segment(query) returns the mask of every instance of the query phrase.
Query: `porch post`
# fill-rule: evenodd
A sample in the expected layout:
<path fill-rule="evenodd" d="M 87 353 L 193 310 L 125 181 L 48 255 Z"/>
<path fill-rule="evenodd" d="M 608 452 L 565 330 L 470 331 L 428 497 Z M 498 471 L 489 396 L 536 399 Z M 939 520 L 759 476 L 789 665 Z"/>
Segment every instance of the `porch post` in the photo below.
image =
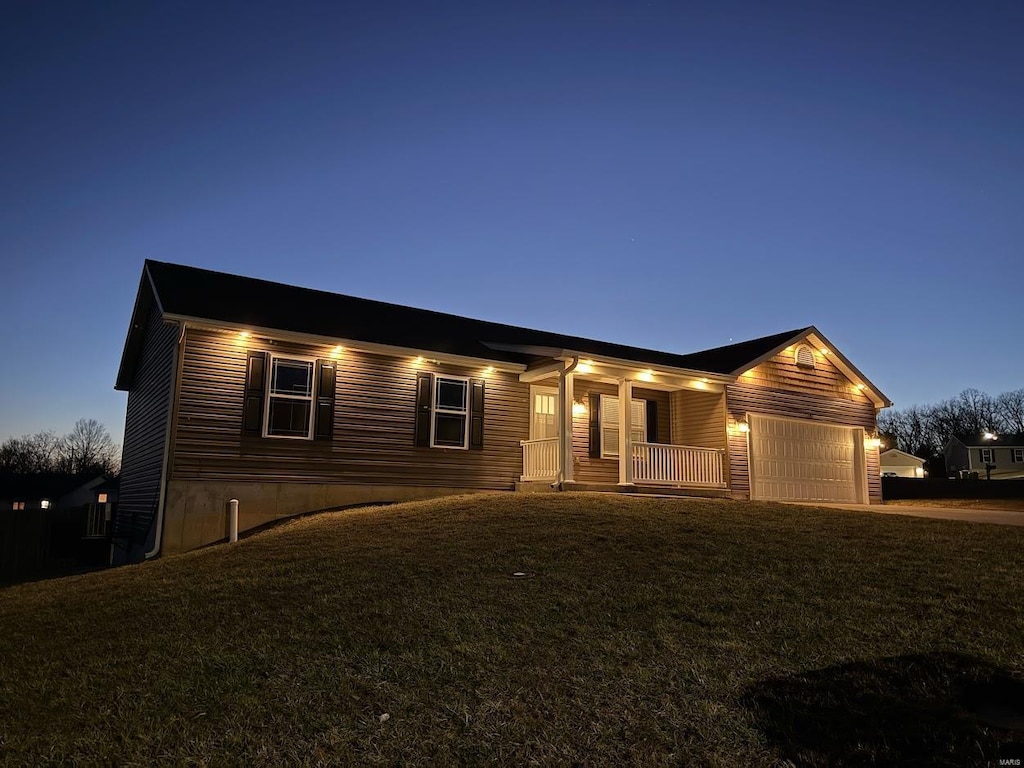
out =
<path fill-rule="evenodd" d="M 631 415 L 632 383 L 630 379 L 619 379 L 618 388 L 619 418 L 619 485 L 631 485 L 633 481 L 633 472 L 631 428 Z"/>
<path fill-rule="evenodd" d="M 572 449 L 573 427 L 573 416 L 572 409 L 574 386 L 574 373 L 570 373 L 559 377 L 559 416 L 560 420 L 559 433 L 559 463 L 561 470 L 562 482 L 573 482 L 573 458 Z"/>

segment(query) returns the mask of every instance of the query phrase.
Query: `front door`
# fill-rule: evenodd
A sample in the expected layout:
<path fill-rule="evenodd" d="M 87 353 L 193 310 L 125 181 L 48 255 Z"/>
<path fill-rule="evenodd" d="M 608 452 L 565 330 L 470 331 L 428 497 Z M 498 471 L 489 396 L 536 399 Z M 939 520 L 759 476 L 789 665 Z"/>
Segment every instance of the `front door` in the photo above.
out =
<path fill-rule="evenodd" d="M 558 437 L 559 431 L 558 427 L 559 421 L 558 392 L 556 388 L 533 386 L 531 390 L 531 407 L 530 440 L 539 440 Z"/>

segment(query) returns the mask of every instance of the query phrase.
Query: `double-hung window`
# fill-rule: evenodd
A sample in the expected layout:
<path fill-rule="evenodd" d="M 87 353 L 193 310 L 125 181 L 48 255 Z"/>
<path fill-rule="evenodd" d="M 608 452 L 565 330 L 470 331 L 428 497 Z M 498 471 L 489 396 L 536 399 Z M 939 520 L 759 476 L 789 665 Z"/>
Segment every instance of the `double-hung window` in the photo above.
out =
<path fill-rule="evenodd" d="M 981 448 L 980 451 L 980 459 L 983 464 L 995 464 L 994 452 L 994 448 Z"/>
<path fill-rule="evenodd" d="M 294 358 L 273 356 L 270 361 L 268 395 L 266 399 L 266 411 L 264 435 L 268 437 L 311 439 L 312 431 L 314 377 L 314 361 Z"/>
<path fill-rule="evenodd" d="M 11 508 L 15 511 L 21 511 L 25 510 L 25 501 L 14 501 Z"/>
<path fill-rule="evenodd" d="M 432 399 L 431 447 L 438 447 L 468 449 L 469 427 L 469 379 L 464 377 L 447 376 L 437 375 L 434 379 Z"/>
<path fill-rule="evenodd" d="M 1014 463 L 1024 463 L 1024 448 L 1013 448 L 1011 451 L 1011 461 Z"/>
<path fill-rule="evenodd" d="M 601 437 L 601 458 L 619 458 L 619 400 L 618 396 L 601 395 L 600 415 Z M 647 433 L 646 415 L 646 400 L 632 399 L 631 404 L 631 438 L 633 443 L 645 442 Z"/>

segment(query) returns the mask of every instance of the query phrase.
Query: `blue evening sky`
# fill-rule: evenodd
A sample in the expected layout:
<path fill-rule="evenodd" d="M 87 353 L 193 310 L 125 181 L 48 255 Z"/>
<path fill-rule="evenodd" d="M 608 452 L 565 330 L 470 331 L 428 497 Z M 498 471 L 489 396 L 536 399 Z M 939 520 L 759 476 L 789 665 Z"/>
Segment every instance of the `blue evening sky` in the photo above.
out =
<path fill-rule="evenodd" d="M 43 429 L 67 431 L 78 417 L 99 418 L 121 441 L 126 397 L 112 388 L 144 257 L 167 260 L 492 320 L 685 353 L 814 323 L 899 406 L 936 401 L 971 386 L 993 393 L 1024 387 L 1024 2 L 759 2 L 258 2 L 131 2 L 7 0 L 0 16 L 0 438 Z"/>

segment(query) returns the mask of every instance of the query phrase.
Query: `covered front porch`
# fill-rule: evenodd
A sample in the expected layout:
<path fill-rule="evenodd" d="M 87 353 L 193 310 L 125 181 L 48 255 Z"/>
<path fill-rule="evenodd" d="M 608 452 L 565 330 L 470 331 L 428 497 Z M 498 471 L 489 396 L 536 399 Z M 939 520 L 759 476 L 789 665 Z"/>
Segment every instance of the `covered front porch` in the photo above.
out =
<path fill-rule="evenodd" d="M 522 441 L 523 467 L 519 488 L 526 490 L 551 486 L 564 490 L 689 490 L 707 495 L 728 495 L 728 433 L 723 379 L 677 369 L 639 369 L 625 361 L 581 359 L 574 357 L 556 360 L 527 370 L 519 377 L 530 384 L 530 439 Z"/>

